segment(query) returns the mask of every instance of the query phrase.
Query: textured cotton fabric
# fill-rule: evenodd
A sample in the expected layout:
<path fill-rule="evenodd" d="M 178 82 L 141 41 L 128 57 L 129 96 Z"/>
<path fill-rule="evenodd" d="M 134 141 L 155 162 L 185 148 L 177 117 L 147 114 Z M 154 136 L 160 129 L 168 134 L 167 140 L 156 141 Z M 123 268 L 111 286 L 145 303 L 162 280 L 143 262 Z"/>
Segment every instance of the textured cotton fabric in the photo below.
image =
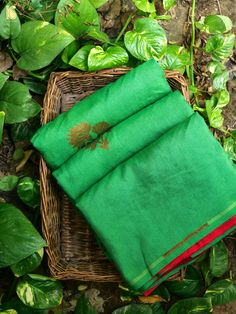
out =
<path fill-rule="evenodd" d="M 50 168 L 56 169 L 82 147 L 95 139 L 110 128 L 133 114 L 148 105 L 163 97 L 171 91 L 163 71 L 158 63 L 153 59 L 146 62 L 122 76 L 114 82 L 107 85 L 78 103 L 70 110 L 60 115 L 55 119 L 38 130 L 32 139 L 33 145 L 40 151 Z"/>
<path fill-rule="evenodd" d="M 161 136 L 172 127 L 193 114 L 193 110 L 179 91 L 167 94 L 168 95 L 138 112 L 114 127 L 110 131 L 105 133 L 94 146 L 86 146 L 73 155 L 70 159 L 53 173 L 54 176 L 67 194 L 74 200 L 87 190 L 94 184 L 100 180 L 121 163 L 148 145 Z"/>
<path fill-rule="evenodd" d="M 115 263 L 123 276 L 132 288 L 143 291 L 149 289 L 154 283 L 152 278 L 174 259 L 231 218 L 236 215 L 236 173 L 234 164 L 230 161 L 220 145 L 209 131 L 204 120 L 195 112 L 191 117 L 172 128 L 151 144 L 121 164 L 77 199 L 76 204 L 83 214 L 103 244 L 109 255 Z"/>

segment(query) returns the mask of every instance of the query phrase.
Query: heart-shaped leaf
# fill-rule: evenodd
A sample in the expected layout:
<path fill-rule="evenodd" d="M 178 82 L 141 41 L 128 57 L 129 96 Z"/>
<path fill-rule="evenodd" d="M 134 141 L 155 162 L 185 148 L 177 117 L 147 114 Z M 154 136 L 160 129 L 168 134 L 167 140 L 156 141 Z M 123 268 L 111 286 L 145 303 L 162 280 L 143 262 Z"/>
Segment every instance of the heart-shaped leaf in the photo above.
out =
<path fill-rule="evenodd" d="M 224 149 L 229 156 L 232 160 L 236 161 L 236 138 L 234 137 L 227 137 L 229 138 L 224 138 L 224 142 L 223 142 L 224 144 L 223 145 Z"/>
<path fill-rule="evenodd" d="M 7 175 L 9 176 L 5 176 L 2 178 L 0 178 L 0 190 L 4 191 L 8 191 L 6 192 L 13 190 L 16 186 L 18 182 L 19 178 L 17 176 L 11 175 Z"/>
<path fill-rule="evenodd" d="M 70 65 L 83 71 L 88 71 L 88 56 L 90 52 L 91 49 L 97 47 L 93 45 L 86 45 L 79 49 L 78 51 L 71 59 L 69 63 Z"/>
<path fill-rule="evenodd" d="M 210 267 L 208 259 L 207 261 L 203 261 L 203 263 L 201 265 L 201 270 L 204 278 L 205 284 L 206 288 L 207 287 L 211 284 L 213 277 L 212 273 L 211 275 Z"/>
<path fill-rule="evenodd" d="M 0 144 L 2 143 L 3 133 L 4 126 L 5 116 L 5 112 L 1 111 L 0 112 Z M 1 188 L 1 183 L 0 185 L 0 190 Z"/>
<path fill-rule="evenodd" d="M 164 30 L 155 19 L 149 18 L 140 18 L 135 21 L 134 26 L 134 31 L 128 31 L 125 35 L 124 39 L 125 45 L 129 52 L 137 59 L 146 61 L 152 58 L 159 60 L 162 58 L 166 51 L 167 44 L 167 40 L 166 35 Z"/>
<path fill-rule="evenodd" d="M 18 312 L 16 313 L 18 314 L 48 314 L 48 310 L 42 310 L 34 309 L 30 307 L 24 305 L 19 299 L 20 298 L 15 298 L 0 305 L 0 309 L 2 310 L 6 310 L 13 309 Z"/>
<path fill-rule="evenodd" d="M 219 107 L 217 107 L 217 98 L 213 96 L 212 96 L 210 100 L 206 100 L 205 105 L 206 103 L 206 111 L 210 126 L 211 126 L 214 128 L 220 128 L 223 124 L 224 119 L 222 115 L 222 109 Z"/>
<path fill-rule="evenodd" d="M 27 6 L 25 6 L 25 9 L 27 9 L 27 15 L 35 19 L 41 20 L 48 21 L 48 22 L 52 20 L 55 14 L 57 6 L 57 1 L 47 0 L 29 0 L 26 2 L 30 4 Z"/>
<path fill-rule="evenodd" d="M 196 296 L 199 292 L 201 288 L 202 282 L 202 277 L 200 272 L 195 268 L 191 266 L 188 266 L 185 274 L 185 278 L 184 279 L 180 281 L 176 280 L 172 281 L 167 281 L 165 284 L 169 291 L 174 294 L 180 297 L 192 297 Z"/>
<path fill-rule="evenodd" d="M 8 80 L 9 76 L 3 73 L 0 73 L 0 91 L 1 89 L 4 85 L 7 80 Z"/>
<path fill-rule="evenodd" d="M 175 45 L 169 45 L 168 44 L 166 53 L 160 62 L 161 65 L 164 70 L 176 70 L 183 74 L 185 72 L 185 68 L 186 66 L 191 64 L 190 58 L 190 54 L 184 47 Z"/>
<path fill-rule="evenodd" d="M 13 309 L 8 309 L 10 310 L 0 311 L 0 314 L 18 314 L 18 312 L 17 311 Z"/>
<path fill-rule="evenodd" d="M 152 13 L 156 12 L 155 5 L 154 1 L 150 0 L 151 1 L 147 0 L 132 0 L 136 7 L 140 10 L 144 12 Z"/>
<path fill-rule="evenodd" d="M 235 43 L 235 35 L 230 33 L 225 35 L 218 34 L 211 37 L 208 40 L 205 47 L 206 51 L 212 55 L 213 60 L 223 60 L 227 58 L 232 54 Z"/>
<path fill-rule="evenodd" d="M 169 10 L 177 4 L 177 0 L 163 0 L 163 6 L 166 11 L 167 11 Z"/>
<path fill-rule="evenodd" d="M 229 80 L 229 72 L 227 71 L 222 71 L 220 72 L 219 72 L 212 74 L 213 83 L 213 87 L 215 91 L 219 91 L 227 89 L 226 88 L 227 81 Z"/>
<path fill-rule="evenodd" d="M 86 35 L 91 28 L 96 28 L 100 29 L 100 23 L 98 14 L 94 6 L 90 2 L 89 0 L 79 0 L 81 1 L 73 0 L 60 0 L 59 5 L 58 3 L 57 11 L 55 15 L 55 25 L 59 26 L 63 28 L 70 33 L 76 38 Z"/>
<path fill-rule="evenodd" d="M 98 314 L 98 313 L 94 307 L 90 304 L 87 298 L 86 298 L 83 294 L 79 299 L 77 304 L 75 310 L 74 314 Z"/>
<path fill-rule="evenodd" d="M 87 36 L 93 39 L 97 40 L 101 42 L 110 44 L 111 42 L 107 34 L 103 32 L 96 28 L 91 28 L 87 34 Z"/>
<path fill-rule="evenodd" d="M 7 39 L 12 38 L 12 39 L 16 38 L 19 34 L 21 30 L 21 24 L 14 7 L 7 4 L 2 11 L 0 15 L 0 35 L 3 39 Z"/>
<path fill-rule="evenodd" d="M 112 314 L 153 314 L 153 312 L 151 306 L 142 304 L 132 304 L 119 308 L 112 312 Z"/>
<path fill-rule="evenodd" d="M 23 202 L 27 205 L 34 208 L 35 207 L 39 206 L 40 201 L 39 182 L 38 180 L 33 180 L 29 177 L 23 177 L 19 182 L 17 187 L 17 191 L 18 195 Z"/>
<path fill-rule="evenodd" d="M 117 46 L 108 47 L 106 51 L 104 51 L 102 47 L 99 46 L 95 46 L 97 47 L 91 49 L 88 56 L 88 67 L 89 71 L 93 71 L 120 66 L 126 64 L 128 61 L 128 55 L 126 51 L 126 50 L 121 47 Z"/>
<path fill-rule="evenodd" d="M 39 275 L 32 274 L 24 276 L 20 279 L 17 285 L 16 291 L 18 296 L 23 303 L 28 306 L 32 308 L 39 309 L 47 309 L 55 307 L 61 304 L 63 296 L 63 291 L 61 283 L 55 279 Z"/>
<path fill-rule="evenodd" d="M 214 305 L 221 305 L 226 304 L 232 301 L 236 300 L 236 286 L 232 281 L 231 279 L 225 279 L 216 282 L 211 285 L 206 291 L 204 296 L 207 298 L 211 298 L 213 306 Z"/>
<path fill-rule="evenodd" d="M 221 33 L 225 33 L 231 30 L 233 25 L 232 26 L 232 22 L 229 17 L 221 15 L 208 15 L 204 20 L 200 21 L 200 25 L 198 24 L 196 25 L 199 25 L 200 30 L 211 34 Z"/>
<path fill-rule="evenodd" d="M 26 217 L 22 213 L 19 209 L 10 204 L 0 203 L 0 248 L 1 252 L 0 257 L 0 267 L 5 267 L 16 263 L 29 256 L 40 249 L 46 245 L 45 241 L 42 238 L 34 227 Z"/>
<path fill-rule="evenodd" d="M 79 45 L 78 41 L 73 41 L 72 43 L 67 46 L 64 50 L 62 54 L 62 59 L 64 63 L 68 64 L 71 59 L 75 54 L 78 50 L 79 49 Z"/>
<path fill-rule="evenodd" d="M 40 105 L 33 100 L 31 96 L 27 87 L 21 83 L 17 82 L 9 81 L 4 84 L 4 85 L 0 92 L 0 111 L 4 111 L 6 115 L 5 120 L 6 123 L 16 123 L 25 121 L 30 118 L 33 117 L 39 113 L 41 109 Z"/>
<path fill-rule="evenodd" d="M 168 314 L 190 314 L 201 313 L 203 314 L 212 313 L 213 310 L 211 300 L 210 298 L 191 298 L 187 299 L 184 299 L 177 302 L 169 309 Z"/>
<path fill-rule="evenodd" d="M 70 44 L 74 39 L 72 35 L 50 23 L 41 21 L 31 21 L 23 24 L 21 32 L 18 37 L 14 40 L 12 40 L 12 46 L 15 51 L 21 55 L 17 63 L 18 67 L 25 70 L 31 71 L 40 69 L 45 67 L 51 63 L 61 52 L 64 48 Z"/>
<path fill-rule="evenodd" d="M 213 276 L 217 277 L 221 277 L 228 269 L 229 265 L 228 252 L 227 248 L 223 241 L 220 241 L 210 249 L 210 270 Z"/>

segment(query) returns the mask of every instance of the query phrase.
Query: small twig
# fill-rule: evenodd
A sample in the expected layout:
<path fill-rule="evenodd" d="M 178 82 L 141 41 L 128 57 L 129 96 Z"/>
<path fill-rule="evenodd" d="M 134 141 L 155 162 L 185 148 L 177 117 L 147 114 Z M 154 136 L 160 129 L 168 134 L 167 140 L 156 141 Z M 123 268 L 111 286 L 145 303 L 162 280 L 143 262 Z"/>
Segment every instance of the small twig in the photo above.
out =
<path fill-rule="evenodd" d="M 192 8 L 191 17 L 192 35 L 191 41 L 190 54 L 190 59 L 191 63 L 190 68 L 190 75 L 191 85 L 194 86 L 195 86 L 194 77 L 194 55 L 195 37 L 195 10 L 196 4 L 195 0 L 192 0 Z"/>
<path fill-rule="evenodd" d="M 218 8 L 218 10 L 220 14 L 221 15 L 222 15 L 222 11 L 221 6 L 219 0 L 216 0 Z"/>
<path fill-rule="evenodd" d="M 115 43 L 119 42 L 120 39 L 124 33 L 129 24 L 132 19 L 134 15 L 129 15 L 128 20 L 127 18 L 126 22 L 123 27 L 121 31 L 115 41 Z"/>

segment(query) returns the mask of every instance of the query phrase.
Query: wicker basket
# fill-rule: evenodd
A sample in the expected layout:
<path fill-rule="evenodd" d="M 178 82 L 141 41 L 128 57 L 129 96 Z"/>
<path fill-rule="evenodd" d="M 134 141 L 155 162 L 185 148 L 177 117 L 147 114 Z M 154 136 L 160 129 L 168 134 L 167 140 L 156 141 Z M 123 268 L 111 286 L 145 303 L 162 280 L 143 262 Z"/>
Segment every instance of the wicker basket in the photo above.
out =
<path fill-rule="evenodd" d="M 51 175 L 50 171 L 42 159 L 40 165 L 41 187 L 41 209 L 43 224 L 43 233 L 48 245 L 47 251 L 48 257 L 48 262 L 51 273 L 54 277 L 62 280 L 71 279 L 89 281 L 116 282 L 120 282 L 121 278 L 114 266 L 105 256 L 102 250 L 96 242 L 92 233 L 88 226 L 84 220 L 73 207 L 66 196 L 57 185 Z M 128 72 L 130 69 L 125 67 L 90 73 L 72 72 L 56 73 L 52 73 L 49 80 L 48 89 L 44 101 L 44 108 L 42 118 L 42 124 L 49 122 L 62 112 L 66 111 L 70 108 L 77 102 L 103 86 L 115 80 L 120 76 Z M 177 72 L 166 72 L 166 76 L 171 86 L 174 90 L 178 89 L 182 92 L 187 101 L 189 101 L 186 80 Z M 183 272 L 177 274 L 170 279 L 182 277 Z"/>

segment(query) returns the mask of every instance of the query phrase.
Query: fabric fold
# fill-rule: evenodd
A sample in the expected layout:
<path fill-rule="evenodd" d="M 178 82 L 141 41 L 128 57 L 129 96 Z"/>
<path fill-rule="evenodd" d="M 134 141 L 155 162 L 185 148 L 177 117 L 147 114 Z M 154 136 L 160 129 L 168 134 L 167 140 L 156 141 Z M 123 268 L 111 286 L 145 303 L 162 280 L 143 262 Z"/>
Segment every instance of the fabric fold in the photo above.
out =
<path fill-rule="evenodd" d="M 125 279 L 133 289 L 143 291 L 151 288 L 154 283 L 151 279 L 176 258 L 182 254 L 203 238 L 219 227 L 236 214 L 236 173 L 234 165 L 228 158 L 222 148 L 209 131 L 204 121 L 198 114 L 196 113 L 171 129 L 151 144 L 121 164 L 77 199 L 76 204 L 94 230 Z M 171 274 L 160 278 L 159 283 Z"/>
<path fill-rule="evenodd" d="M 53 172 L 53 176 L 57 179 L 57 181 L 71 199 L 74 200 L 82 194 L 116 167 L 122 162 L 129 158 L 146 146 L 150 144 L 170 129 L 193 114 L 193 110 L 179 91 L 171 93 L 152 104 L 146 107 L 122 122 L 118 124 L 109 131 L 103 134 L 97 142 L 93 142 L 94 146 L 89 145 L 81 149 L 59 168 Z"/>
<path fill-rule="evenodd" d="M 171 90 L 163 71 L 158 63 L 152 59 L 131 70 L 131 71 L 124 75 L 114 82 L 107 85 L 79 102 L 68 111 L 59 115 L 56 119 L 48 123 L 37 131 L 31 140 L 33 145 L 39 150 L 50 168 L 55 169 L 60 166 L 83 146 L 93 142 L 94 140 L 113 126 L 150 104 L 168 94 Z"/>

